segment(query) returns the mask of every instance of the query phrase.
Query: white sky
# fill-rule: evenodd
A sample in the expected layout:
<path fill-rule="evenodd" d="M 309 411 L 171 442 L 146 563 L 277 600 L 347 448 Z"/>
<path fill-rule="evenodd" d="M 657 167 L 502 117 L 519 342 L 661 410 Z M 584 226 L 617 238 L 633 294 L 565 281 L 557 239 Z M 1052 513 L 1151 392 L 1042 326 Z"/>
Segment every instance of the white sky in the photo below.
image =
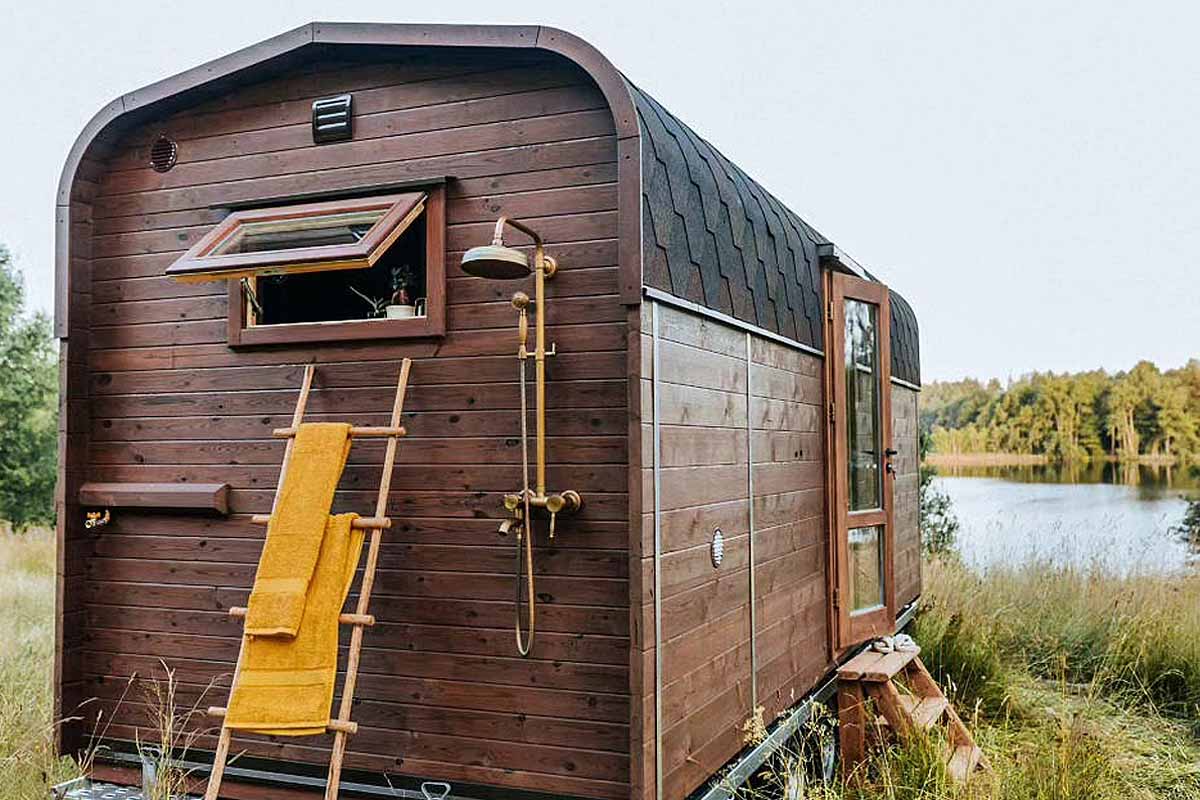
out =
<path fill-rule="evenodd" d="M 0 140 L 0 240 L 15 250 L 37 307 L 52 308 L 53 196 L 64 157 L 82 126 L 102 104 L 127 91 L 311 20 L 552 24 L 578 34 L 802 216 L 910 299 L 921 323 L 924 378 L 1011 376 L 1033 369 L 1127 368 L 1143 356 L 1172 367 L 1200 353 L 1200 45 L 1200 4 L 1155 2 L 859 3 L 855 2 L 669 3 L 635 2 L 406 3 L 339 0 L 276 2 L 26 2 L 0 7 L 0 98 L 5 119 Z"/>

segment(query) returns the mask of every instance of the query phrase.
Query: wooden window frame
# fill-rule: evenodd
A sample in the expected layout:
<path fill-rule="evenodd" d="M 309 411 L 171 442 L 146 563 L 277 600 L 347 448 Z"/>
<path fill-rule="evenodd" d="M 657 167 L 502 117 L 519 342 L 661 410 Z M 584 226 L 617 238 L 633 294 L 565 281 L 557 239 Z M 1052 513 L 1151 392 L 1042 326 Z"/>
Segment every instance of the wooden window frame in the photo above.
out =
<path fill-rule="evenodd" d="M 427 201 L 426 192 L 412 192 L 399 194 L 234 211 L 219 223 L 167 269 L 166 275 L 185 282 L 240 278 L 245 277 L 370 267 L 405 230 Z M 385 215 L 374 223 L 362 239 L 354 243 L 291 248 L 286 250 L 213 255 L 213 251 L 245 225 L 378 210 L 386 210 Z"/>
<path fill-rule="evenodd" d="M 446 333 L 446 197 L 444 184 L 436 184 L 408 193 L 344 199 L 234 211 L 167 270 L 167 274 L 184 281 L 228 280 L 227 342 L 230 347 L 438 337 Z M 371 267 L 410 225 L 423 223 L 425 227 L 426 316 L 398 319 L 339 320 L 254 326 L 247 324 L 247 308 L 240 279 L 246 277 Z M 329 245 L 278 252 L 205 256 L 242 223 L 369 210 L 390 206 L 391 210 L 359 242 L 347 245 Z M 213 270 L 214 262 L 226 269 Z"/>
<path fill-rule="evenodd" d="M 847 298 L 877 305 L 879 317 L 878 335 L 880 446 L 885 450 L 893 447 L 891 417 L 890 350 L 890 297 L 886 285 L 831 271 L 826 275 L 825 286 L 830 312 L 827 316 L 826 341 L 826 395 L 830 401 L 831 419 L 827 424 L 829 523 L 830 560 L 829 603 L 833 634 L 833 650 L 836 655 L 865 640 L 891 634 L 895 624 L 896 600 L 894 572 L 895 556 L 894 477 L 887 467 L 888 459 L 882 458 L 881 508 L 862 511 L 849 511 L 848 456 L 844 427 L 848 412 L 843 357 L 845 344 L 844 307 Z M 849 597 L 844 596 L 849 583 L 849 530 L 874 526 L 882 527 L 884 603 L 880 608 L 851 614 Z"/>

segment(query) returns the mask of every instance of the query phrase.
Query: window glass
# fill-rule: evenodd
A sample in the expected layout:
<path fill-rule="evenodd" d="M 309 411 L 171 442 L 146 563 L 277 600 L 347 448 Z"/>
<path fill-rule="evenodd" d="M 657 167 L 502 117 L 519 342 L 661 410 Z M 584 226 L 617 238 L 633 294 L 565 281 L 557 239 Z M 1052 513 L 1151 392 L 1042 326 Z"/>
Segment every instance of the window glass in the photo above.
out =
<path fill-rule="evenodd" d="M 296 219 L 251 222 L 238 226 L 226 239 L 215 246 L 209 255 L 222 255 L 294 250 L 300 248 L 333 245 L 355 244 L 362 240 L 369 230 L 384 217 L 387 208 L 353 213 L 331 214 Z"/>
<path fill-rule="evenodd" d="M 846 417 L 849 511 L 881 509 L 881 494 L 882 456 L 880 442 L 880 413 L 878 351 L 878 306 L 848 298 L 845 302 L 845 359 L 847 410 Z"/>
<path fill-rule="evenodd" d="M 882 527 L 877 526 L 851 529 L 848 536 L 849 548 L 849 585 L 848 589 L 851 613 L 875 609 L 885 604 L 883 560 L 884 554 Z"/>

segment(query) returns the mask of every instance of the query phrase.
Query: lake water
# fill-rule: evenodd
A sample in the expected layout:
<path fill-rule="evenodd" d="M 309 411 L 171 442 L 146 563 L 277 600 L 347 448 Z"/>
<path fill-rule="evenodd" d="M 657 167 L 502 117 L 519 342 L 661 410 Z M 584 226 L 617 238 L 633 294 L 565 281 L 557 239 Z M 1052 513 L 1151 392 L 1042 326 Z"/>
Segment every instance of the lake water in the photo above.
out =
<path fill-rule="evenodd" d="M 958 534 L 958 548 L 967 562 L 976 568 L 1037 558 L 1086 566 L 1094 563 L 1114 571 L 1178 571 L 1195 562 L 1195 554 L 1168 530 L 1181 521 L 1189 498 L 1200 498 L 1200 473 L 1193 469 L 1121 465 L 1103 463 L 1071 468 L 1048 465 L 1011 467 L 940 468 L 934 483 L 951 497 L 961 528 Z"/>

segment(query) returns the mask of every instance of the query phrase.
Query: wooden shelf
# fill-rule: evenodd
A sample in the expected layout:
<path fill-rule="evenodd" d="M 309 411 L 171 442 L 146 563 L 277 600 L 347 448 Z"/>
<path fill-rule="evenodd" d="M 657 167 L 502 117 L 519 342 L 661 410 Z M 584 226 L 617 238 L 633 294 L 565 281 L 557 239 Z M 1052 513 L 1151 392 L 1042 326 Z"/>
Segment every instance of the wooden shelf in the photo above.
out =
<path fill-rule="evenodd" d="M 146 508 L 212 511 L 222 514 L 228 514 L 229 484 L 220 483 L 189 484 L 177 483 L 107 483 L 89 482 L 82 486 L 79 493 L 79 502 L 86 506 L 118 508 Z"/>

